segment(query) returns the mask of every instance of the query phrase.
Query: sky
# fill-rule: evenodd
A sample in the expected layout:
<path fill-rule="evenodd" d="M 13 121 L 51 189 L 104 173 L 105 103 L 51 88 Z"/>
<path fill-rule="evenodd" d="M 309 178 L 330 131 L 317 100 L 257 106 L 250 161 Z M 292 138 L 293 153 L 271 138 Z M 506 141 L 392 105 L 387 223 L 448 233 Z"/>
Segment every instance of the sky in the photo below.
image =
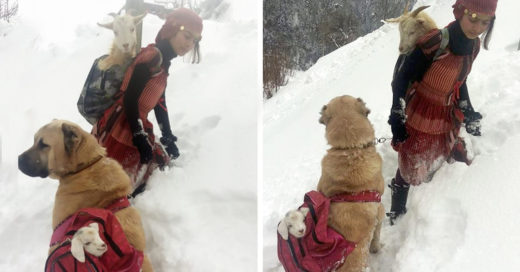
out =
<path fill-rule="evenodd" d="M 131 203 L 140 211 L 147 239 L 147 253 L 157 271 L 254 271 L 257 267 L 257 135 L 258 131 L 257 112 L 261 89 L 258 84 L 258 3 L 254 1 L 227 0 L 231 7 L 221 17 L 205 20 L 201 44 L 202 62 L 196 65 L 190 64 L 189 59 L 177 58 L 172 62 L 166 95 L 172 130 L 179 140 L 177 144 L 181 153 L 173 168 L 163 172 L 157 171 L 150 179 L 146 191 Z M 34 133 L 42 126 L 54 119 L 64 119 L 77 123 L 88 132 L 92 128 L 77 111 L 76 102 L 94 59 L 108 52 L 113 38 L 111 31 L 97 26 L 97 22 L 106 21 L 108 12 L 117 12 L 125 1 L 106 1 L 24 0 L 19 2 L 18 15 L 9 22 L 0 21 L 0 74 L 2 78 L 0 112 L 5 121 L 0 124 L 0 217 L 3 222 L 0 226 L 0 271 L 42 271 L 45 262 L 51 233 L 51 218 L 54 194 L 59 182 L 48 178 L 30 178 L 17 170 L 17 156 L 32 145 Z M 153 41 L 163 22 L 153 15 L 146 15 L 143 26 L 143 47 Z M 150 119 L 155 123 L 154 115 L 150 113 Z"/>
<path fill-rule="evenodd" d="M 381 234 L 382 250 L 370 258 L 370 272 L 393 272 L 520 271 L 520 260 L 517 256 L 520 249 L 520 236 L 517 229 L 520 222 L 516 208 L 520 174 L 517 163 L 520 158 L 520 145 L 517 140 L 520 133 L 520 55 L 517 49 L 520 36 L 515 34 L 520 26 L 515 14 L 520 8 L 518 1 L 498 1 L 497 18 L 489 50 L 481 50 L 475 61 L 467 82 L 472 104 L 483 116 L 481 138 L 462 133 L 475 159 L 470 167 L 462 163 L 444 164 L 430 182 L 410 189 L 407 214 L 392 227 L 386 219 Z M 276 254 L 276 226 L 288 210 L 298 208 L 302 203 L 306 191 L 315 190 L 321 174 L 320 162 L 328 148 L 324 135 L 325 127 L 318 123 L 320 108 L 334 97 L 346 94 L 363 99 L 371 112 L 368 117 L 374 127 L 376 137 L 391 137 L 390 125 L 386 124 L 392 101 L 391 78 L 398 55 L 399 33 L 397 25 L 388 24 L 319 59 L 315 65 L 305 72 L 296 72 L 274 97 L 265 103 L 263 109 L 263 152 L 262 231 L 263 271 L 276 272 L 283 271 Z M 419 0 L 414 7 L 430 5 L 425 11 L 442 27 L 453 21 L 452 0 Z M 383 160 L 383 176 L 388 185 L 397 168 L 397 155 L 387 142 L 375 146 Z M 390 209 L 390 191 L 386 189 L 382 201 L 386 211 Z"/>

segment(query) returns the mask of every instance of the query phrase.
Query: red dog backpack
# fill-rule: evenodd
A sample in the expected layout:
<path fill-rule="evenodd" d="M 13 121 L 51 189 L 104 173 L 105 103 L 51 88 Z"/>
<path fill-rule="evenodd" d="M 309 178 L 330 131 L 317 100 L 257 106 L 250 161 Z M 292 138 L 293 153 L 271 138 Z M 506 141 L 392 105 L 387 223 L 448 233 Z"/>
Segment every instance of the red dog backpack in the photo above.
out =
<path fill-rule="evenodd" d="M 333 271 L 342 265 L 347 257 L 356 247 L 355 243 L 346 240 L 343 236 L 333 229 L 328 227 L 327 223 L 330 205 L 330 200 L 320 192 L 312 191 L 305 194 L 304 203 L 301 207 L 306 207 L 310 209 L 305 218 L 306 231 L 303 237 L 297 238 L 291 235 L 285 241 L 278 232 L 278 257 L 286 272 L 298 272 L 302 271 L 315 272 L 324 272 Z"/>
<path fill-rule="evenodd" d="M 85 272 L 89 271 L 120 272 L 140 272 L 143 260 L 143 253 L 137 250 L 129 244 L 120 224 L 112 211 L 106 209 L 92 208 L 85 208 L 80 210 L 70 217 L 57 227 L 53 234 L 51 241 L 51 246 L 58 244 L 59 246 L 50 253 L 46 262 L 45 269 L 46 272 Z M 85 262 L 80 262 L 74 258 L 71 252 L 71 240 L 76 231 L 82 227 L 94 222 L 99 224 L 99 237 L 104 241 L 107 246 L 107 250 L 102 256 L 97 257 L 85 251 Z"/>

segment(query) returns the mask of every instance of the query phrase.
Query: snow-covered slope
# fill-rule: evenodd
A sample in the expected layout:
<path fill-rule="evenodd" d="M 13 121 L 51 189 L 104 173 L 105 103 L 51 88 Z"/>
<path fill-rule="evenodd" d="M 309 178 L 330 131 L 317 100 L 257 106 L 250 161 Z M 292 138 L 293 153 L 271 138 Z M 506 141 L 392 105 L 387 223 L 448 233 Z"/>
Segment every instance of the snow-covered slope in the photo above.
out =
<path fill-rule="evenodd" d="M 257 218 L 256 214 L 257 138 L 257 105 L 259 100 L 258 73 L 257 12 L 260 6 L 255 0 L 243 1 L 231 0 L 229 12 L 217 20 L 205 20 L 202 43 L 202 62 L 196 66 L 177 58 L 172 63 L 166 95 L 173 132 L 179 137 L 178 145 L 182 155 L 173 169 L 155 173 L 150 180 L 148 190 L 133 201 L 142 216 L 148 241 L 147 251 L 157 271 L 254 271 L 257 266 Z M 24 0 L 19 2 L 19 15 L 9 23 L 0 20 L 0 66 L 1 84 L 0 115 L 4 117 L 0 125 L 1 154 L 0 168 L 0 271 L 38 271 L 43 269 L 51 233 L 51 217 L 54 194 L 58 184 L 55 180 L 26 177 L 17 168 L 17 156 L 32 144 L 34 134 L 38 128 L 55 118 L 74 121 L 90 132 L 91 126 L 78 114 L 76 102 L 93 60 L 108 51 L 113 35 L 110 31 L 98 27 L 95 22 L 105 20 L 107 13 L 119 10 L 125 1 L 76 1 L 56 0 L 48 1 Z M 143 46 L 153 41 L 163 22 L 152 14 L 144 19 Z"/>
<path fill-rule="evenodd" d="M 406 216 L 391 228 L 386 221 L 382 231 L 383 250 L 371 258 L 371 271 L 419 272 L 440 271 L 520 271 L 520 259 L 515 257 L 520 249 L 520 235 L 517 230 L 520 220 L 516 213 L 516 196 L 520 188 L 520 171 L 516 166 L 520 156 L 520 144 L 517 140 L 520 133 L 520 51 L 515 51 L 520 37 L 516 34 L 520 24 L 515 14 L 520 7 L 516 1 L 499 1 L 494 32 L 489 51 L 482 49 L 467 80 L 473 106 L 484 115 L 481 138 L 462 133 L 472 147 L 476 158 L 470 168 L 460 163 L 444 165 L 431 182 L 411 189 Z M 384 25 L 379 29 L 322 58 L 306 72 L 297 73 L 277 95 L 265 103 L 263 120 L 264 138 L 262 211 L 264 271 L 283 271 L 276 256 L 276 225 L 286 211 L 301 205 L 305 192 L 315 189 L 321 173 L 320 162 L 328 147 L 324 138 L 324 127 L 318 123 L 319 113 L 322 106 L 335 96 L 346 94 L 362 98 L 373 112 L 369 116 L 378 137 L 391 137 L 390 129 L 386 122 L 391 104 L 391 90 L 390 85 L 393 67 L 398 55 L 398 30 L 396 25 Z M 432 5 L 426 11 L 443 27 L 453 20 L 451 0 L 419 0 L 415 7 L 422 5 Z M 383 175 L 387 184 L 395 174 L 398 157 L 387 142 L 376 146 L 383 159 Z M 390 204 L 390 191 L 386 190 L 382 201 L 388 211 Z"/>

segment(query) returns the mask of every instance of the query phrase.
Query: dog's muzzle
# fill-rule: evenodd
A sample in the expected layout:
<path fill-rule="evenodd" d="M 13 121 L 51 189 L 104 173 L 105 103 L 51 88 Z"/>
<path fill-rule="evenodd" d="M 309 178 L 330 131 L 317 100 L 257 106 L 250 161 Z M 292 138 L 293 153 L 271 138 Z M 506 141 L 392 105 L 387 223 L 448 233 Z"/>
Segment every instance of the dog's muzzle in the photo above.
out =
<path fill-rule="evenodd" d="M 38 159 L 32 159 L 30 155 L 26 152 L 25 152 L 18 156 L 18 166 L 19 170 L 23 172 L 25 174 L 31 177 L 40 177 L 44 178 L 48 176 L 49 172 L 46 165 L 44 167 L 42 164 Z"/>

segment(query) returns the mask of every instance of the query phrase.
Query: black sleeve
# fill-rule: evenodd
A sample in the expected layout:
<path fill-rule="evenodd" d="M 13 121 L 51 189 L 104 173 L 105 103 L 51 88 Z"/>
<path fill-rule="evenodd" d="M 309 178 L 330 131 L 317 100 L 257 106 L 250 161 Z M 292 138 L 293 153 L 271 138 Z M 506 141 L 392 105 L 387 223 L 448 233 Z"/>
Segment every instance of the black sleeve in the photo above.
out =
<path fill-rule="evenodd" d="M 157 122 L 158 122 L 159 126 L 160 129 L 163 136 L 172 135 L 166 104 L 165 95 L 165 93 L 163 93 L 159 102 L 155 107 L 154 110 Z"/>
<path fill-rule="evenodd" d="M 130 81 L 126 90 L 124 93 L 123 103 L 123 107 L 128 120 L 129 125 L 131 130 L 133 135 L 143 130 L 141 126 L 138 122 L 139 116 L 139 111 L 138 104 L 139 98 L 146 84 L 151 77 L 151 75 L 148 67 L 146 63 L 141 63 L 136 65 L 132 74 Z"/>
<path fill-rule="evenodd" d="M 394 72 L 394 76 L 392 82 L 393 99 L 392 104 L 392 109 L 400 108 L 400 99 L 405 97 L 405 95 L 410 83 L 416 81 L 420 81 L 428 68 L 430 63 L 427 58 L 423 52 L 420 48 L 416 48 L 410 55 L 400 55 L 395 67 Z"/>
<path fill-rule="evenodd" d="M 466 83 L 466 79 L 462 85 L 461 85 L 459 89 L 460 99 L 459 98 L 458 104 L 459 108 L 464 112 L 470 111 L 471 112 L 475 111 L 474 110 L 471 103 L 469 96 L 468 89 Z"/>

